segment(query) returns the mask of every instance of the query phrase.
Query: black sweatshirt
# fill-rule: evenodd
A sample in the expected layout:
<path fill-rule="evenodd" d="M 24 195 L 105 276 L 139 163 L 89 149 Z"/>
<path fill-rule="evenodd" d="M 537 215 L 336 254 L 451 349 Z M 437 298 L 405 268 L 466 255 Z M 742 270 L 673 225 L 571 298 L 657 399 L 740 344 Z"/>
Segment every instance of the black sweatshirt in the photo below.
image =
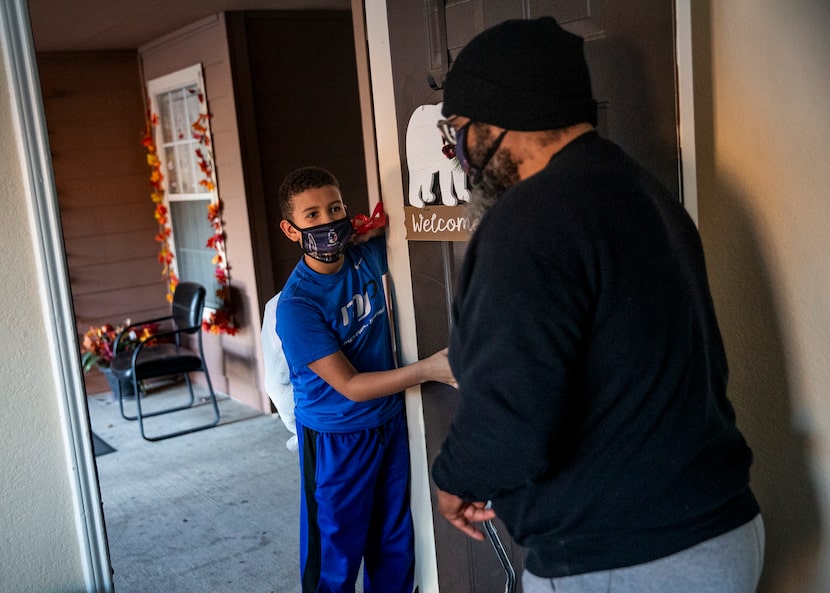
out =
<path fill-rule="evenodd" d="M 538 577 L 557 577 L 633 565 L 666 556 L 728 531 L 752 519 L 760 511 L 748 484 L 752 454 L 735 424 L 735 414 L 726 396 L 727 363 L 708 285 L 701 242 L 692 220 L 674 197 L 617 146 L 592 132 L 569 143 L 541 172 L 511 188 L 483 219 L 468 247 L 453 308 L 454 326 L 450 340 L 450 362 L 460 388 L 460 405 L 432 472 L 438 487 L 470 501 L 490 501 L 516 541 L 528 549 L 527 568 Z"/>

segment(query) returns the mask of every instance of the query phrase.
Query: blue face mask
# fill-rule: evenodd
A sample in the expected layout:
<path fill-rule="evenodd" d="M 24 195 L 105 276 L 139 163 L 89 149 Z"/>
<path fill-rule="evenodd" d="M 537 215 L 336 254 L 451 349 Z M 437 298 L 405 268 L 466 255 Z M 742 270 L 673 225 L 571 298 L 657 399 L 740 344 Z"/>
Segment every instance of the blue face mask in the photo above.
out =
<path fill-rule="evenodd" d="M 345 218 L 336 221 L 302 229 L 289 220 L 289 224 L 301 233 L 302 237 L 301 247 L 304 253 L 317 260 L 326 263 L 333 263 L 338 261 L 342 256 L 345 250 L 345 246 L 352 234 L 353 228 L 350 220 L 347 215 Z"/>
<path fill-rule="evenodd" d="M 466 153 L 466 134 L 472 122 L 471 120 L 457 131 L 455 137 L 454 152 L 459 164 L 466 175 L 469 177 L 473 168 Z"/>

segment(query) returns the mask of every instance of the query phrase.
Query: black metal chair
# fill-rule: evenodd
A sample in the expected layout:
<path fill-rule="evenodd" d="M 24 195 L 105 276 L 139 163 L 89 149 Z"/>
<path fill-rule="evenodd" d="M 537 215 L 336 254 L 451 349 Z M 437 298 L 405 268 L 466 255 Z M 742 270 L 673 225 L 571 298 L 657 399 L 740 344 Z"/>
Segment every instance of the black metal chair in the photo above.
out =
<path fill-rule="evenodd" d="M 205 360 L 202 341 L 202 317 L 206 291 L 201 285 L 189 282 L 179 282 L 174 294 L 171 315 L 137 322 L 128 326 L 117 336 L 113 348 L 115 354 L 111 363 L 111 371 L 119 379 L 117 396 L 122 417 L 128 420 L 138 420 L 141 436 L 147 441 L 155 441 L 203 430 L 217 425 L 221 416 Z M 213 421 L 155 436 L 146 436 L 144 423 L 146 418 L 193 408 L 196 401 L 190 377 L 190 372 L 204 372 L 214 413 Z M 183 375 L 189 391 L 189 401 L 185 404 L 147 412 L 142 411 L 143 380 L 174 375 Z M 118 350 L 121 337 L 135 327 L 151 323 L 163 325 L 149 340 L 139 343 L 133 351 Z M 124 410 L 124 395 L 121 388 L 121 382 L 133 383 L 137 412 L 135 416 L 128 416 Z M 198 353 L 182 345 L 182 334 L 195 336 L 198 344 Z M 168 324 L 174 329 L 164 329 Z"/>

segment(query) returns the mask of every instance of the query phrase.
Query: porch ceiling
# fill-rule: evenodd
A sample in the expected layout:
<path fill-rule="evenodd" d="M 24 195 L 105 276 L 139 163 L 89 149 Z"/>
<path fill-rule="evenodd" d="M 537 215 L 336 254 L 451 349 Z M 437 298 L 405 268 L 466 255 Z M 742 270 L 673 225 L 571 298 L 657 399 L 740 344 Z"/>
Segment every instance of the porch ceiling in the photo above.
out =
<path fill-rule="evenodd" d="M 53 51 L 81 51 L 127 49 L 134 49 L 209 15 L 229 10 L 255 10 L 350 9 L 352 0 L 101 0 L 28 0 L 30 17 L 36 51 L 40 52 Z"/>

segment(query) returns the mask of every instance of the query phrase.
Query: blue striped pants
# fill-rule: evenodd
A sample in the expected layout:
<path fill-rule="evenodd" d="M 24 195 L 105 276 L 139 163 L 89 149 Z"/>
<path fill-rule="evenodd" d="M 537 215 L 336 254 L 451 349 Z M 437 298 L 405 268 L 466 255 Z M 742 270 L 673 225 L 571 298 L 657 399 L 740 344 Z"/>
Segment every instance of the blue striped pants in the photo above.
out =
<path fill-rule="evenodd" d="M 345 433 L 317 432 L 297 422 L 301 473 L 300 563 L 303 593 L 354 593 L 361 559 L 364 564 L 364 593 L 412 593 L 414 578 L 414 533 L 409 504 L 409 452 L 405 417 L 403 411 L 378 428 Z"/>

